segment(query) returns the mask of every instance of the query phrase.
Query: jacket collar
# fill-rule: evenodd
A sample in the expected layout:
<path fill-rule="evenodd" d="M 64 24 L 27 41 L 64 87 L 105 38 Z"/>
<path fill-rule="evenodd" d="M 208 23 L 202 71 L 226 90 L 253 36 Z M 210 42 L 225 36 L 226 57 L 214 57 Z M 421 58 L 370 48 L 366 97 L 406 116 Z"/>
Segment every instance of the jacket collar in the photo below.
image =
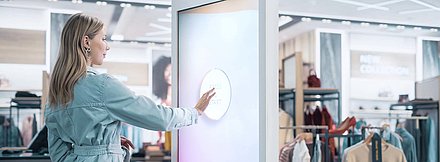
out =
<path fill-rule="evenodd" d="M 92 67 L 87 67 L 87 73 L 90 73 L 96 75 L 98 74 L 98 71 Z"/>

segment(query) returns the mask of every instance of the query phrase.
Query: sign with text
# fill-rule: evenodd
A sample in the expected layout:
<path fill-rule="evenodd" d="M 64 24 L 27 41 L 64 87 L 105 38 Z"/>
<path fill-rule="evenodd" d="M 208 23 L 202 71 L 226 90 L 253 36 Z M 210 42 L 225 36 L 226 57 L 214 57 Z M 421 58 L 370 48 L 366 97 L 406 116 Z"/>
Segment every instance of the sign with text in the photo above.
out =
<path fill-rule="evenodd" d="M 415 80 L 415 54 L 409 54 L 387 53 L 383 52 L 361 51 L 351 51 L 351 78 L 388 79 L 411 80 Z"/>

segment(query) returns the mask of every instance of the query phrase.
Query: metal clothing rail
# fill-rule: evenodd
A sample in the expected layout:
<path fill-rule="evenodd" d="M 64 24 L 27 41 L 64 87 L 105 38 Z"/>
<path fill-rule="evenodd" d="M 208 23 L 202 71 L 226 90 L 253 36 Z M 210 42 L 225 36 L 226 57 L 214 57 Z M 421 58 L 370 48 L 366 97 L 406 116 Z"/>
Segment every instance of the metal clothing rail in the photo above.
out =
<path fill-rule="evenodd" d="M 413 116 L 409 117 L 366 117 L 362 119 L 394 119 L 398 120 L 400 119 L 411 120 L 415 120 L 416 122 L 416 132 L 415 130 L 416 138 L 415 136 L 416 142 L 416 150 L 417 158 L 420 160 L 419 158 L 421 157 L 420 154 L 420 143 L 421 137 L 420 124 L 420 120 L 426 120 L 430 119 L 426 116 Z M 362 130 L 362 139 L 366 138 L 365 137 L 365 130 L 363 130 L 369 128 L 374 129 L 383 129 L 383 127 L 363 127 Z"/>
<path fill-rule="evenodd" d="M 324 142 L 325 150 L 324 148 L 325 161 L 329 162 L 330 160 L 330 154 L 329 156 L 330 150 L 328 143 L 329 143 L 329 133 L 328 126 L 321 126 L 307 125 L 303 125 L 301 126 L 294 126 L 284 127 L 280 127 L 280 129 L 308 129 L 312 130 L 312 132 L 313 138 L 312 136 L 313 142 L 313 147 L 315 147 L 316 143 L 315 135 L 319 133 L 316 133 L 316 130 L 323 130 L 325 131 L 324 136 Z M 316 158 L 315 157 L 311 157 L 314 158 Z M 321 149 L 320 147 L 319 149 Z M 313 154 L 311 155 L 313 156 Z M 314 153 L 314 150 L 313 151 Z"/>

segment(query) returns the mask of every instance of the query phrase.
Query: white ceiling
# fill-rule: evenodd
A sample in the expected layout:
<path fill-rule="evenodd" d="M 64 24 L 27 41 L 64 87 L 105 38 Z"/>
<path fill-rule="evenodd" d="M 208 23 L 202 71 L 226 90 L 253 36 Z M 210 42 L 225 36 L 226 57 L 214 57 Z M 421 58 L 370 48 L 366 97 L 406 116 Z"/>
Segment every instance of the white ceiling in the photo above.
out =
<path fill-rule="evenodd" d="M 109 26 L 114 26 L 110 34 L 119 34 L 124 36 L 124 40 L 150 42 L 171 42 L 171 24 L 169 15 L 171 12 L 168 8 L 171 4 L 171 0 L 107 0 L 108 4 L 105 6 L 98 6 L 95 0 L 85 0 L 80 4 L 71 2 L 73 0 L 59 0 L 55 2 L 46 0 L 0 0 L 0 6 L 10 6 L 17 7 L 65 10 L 71 10 L 80 11 L 100 18 Z M 435 27 L 440 27 L 440 0 L 279 0 L 280 14 L 317 17 L 324 18 L 331 18 L 399 24 L 404 24 Z M 313 22 L 299 22 L 281 31 L 280 36 L 280 42 L 299 33 L 311 30 L 318 27 L 342 29 L 345 30 L 359 32 L 374 32 L 403 35 L 413 35 L 440 36 L 438 32 L 416 31 L 407 29 L 403 30 L 396 30 L 391 28 L 385 29 L 379 29 L 373 26 L 367 27 L 361 27 L 355 24 L 349 25 L 342 25 L 339 23 L 324 24 L 318 21 Z M 145 9 L 141 4 L 157 4 L 156 9 Z M 118 4 L 124 3 L 139 4 L 128 7 L 123 8 Z"/>
<path fill-rule="evenodd" d="M 49 10 L 57 12 L 82 12 L 100 18 L 109 28 L 108 35 L 123 35 L 125 41 L 156 42 L 156 43 L 167 42 L 167 43 L 171 42 L 171 17 L 170 19 L 171 12 L 168 7 L 171 6 L 171 0 L 111 0 L 107 0 L 107 5 L 98 5 L 96 0 L 82 0 L 82 3 L 73 3 L 74 0 L 60 0 L 56 1 L 50 0 L 8 0 L 4 1 L 0 0 L 0 6 L 29 8 L 38 9 Z M 143 5 L 156 5 L 156 9 L 146 9 Z M 120 3 L 128 3 L 132 4 L 131 7 L 121 7 Z"/>
<path fill-rule="evenodd" d="M 407 27 L 404 29 L 396 29 L 396 26 L 390 25 L 386 28 L 381 28 L 376 25 L 371 25 L 367 27 L 353 23 L 349 25 L 344 25 L 339 22 L 324 23 L 319 19 L 315 21 L 305 22 L 301 21 L 281 31 L 280 32 L 280 43 L 298 34 L 318 28 L 323 28 L 340 29 L 344 31 L 360 33 L 370 33 L 394 35 L 409 36 L 440 36 L 440 32 L 433 32 L 429 30 L 432 27 L 440 27 L 440 1 L 436 0 L 280 0 L 280 14 L 291 15 L 296 15 L 302 17 L 312 17 L 337 19 L 366 22 L 377 22 L 385 24 L 399 24 Z M 423 26 L 424 30 L 413 30 L 414 26 Z"/>

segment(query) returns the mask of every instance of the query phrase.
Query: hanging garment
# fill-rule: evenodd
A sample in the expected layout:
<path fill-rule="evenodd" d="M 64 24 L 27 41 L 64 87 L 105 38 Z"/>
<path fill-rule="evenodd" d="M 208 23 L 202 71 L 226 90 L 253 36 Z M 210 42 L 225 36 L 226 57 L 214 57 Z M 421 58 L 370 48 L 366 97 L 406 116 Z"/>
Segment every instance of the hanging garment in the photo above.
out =
<path fill-rule="evenodd" d="M 382 135 L 382 137 L 386 142 L 391 144 L 397 148 L 403 151 L 400 138 L 402 138 L 395 133 L 391 131 L 390 127 L 386 127 L 383 132 Z"/>
<path fill-rule="evenodd" d="M 294 141 L 287 144 L 280 149 L 279 158 L 279 162 L 290 162 L 292 161 L 293 151 L 294 148 L 296 144 L 296 140 L 294 140 Z"/>
<path fill-rule="evenodd" d="M 321 111 L 319 107 L 320 106 L 316 106 L 316 108 L 314 112 L 313 113 L 313 121 L 314 125 L 322 125 L 323 121 L 323 119 Z M 317 130 L 318 133 L 321 133 L 321 130 Z"/>
<path fill-rule="evenodd" d="M 307 125 L 315 125 L 314 122 L 313 113 L 310 107 L 310 105 L 306 105 L 306 108 L 304 112 L 304 124 Z"/>
<path fill-rule="evenodd" d="M 23 142 L 22 137 L 20 131 L 18 127 L 11 125 L 13 126 L 0 126 L 0 147 L 23 147 Z"/>
<path fill-rule="evenodd" d="M 328 128 L 330 131 L 333 127 L 333 120 L 329 112 L 328 111 L 327 107 L 324 105 L 323 104 L 322 111 L 323 125 L 328 126 Z M 336 150 L 334 138 L 329 138 L 328 142 L 329 142 L 328 144 L 330 148 L 330 158 L 333 159 L 334 159 L 336 152 Z"/>
<path fill-rule="evenodd" d="M 346 162 L 346 157 L 348 152 L 352 149 L 359 147 L 363 144 L 363 140 L 361 141 L 360 142 L 353 145 L 345 149 L 344 150 L 342 158 L 342 162 Z"/>
<path fill-rule="evenodd" d="M 33 116 L 27 116 L 22 120 L 21 124 L 22 124 L 21 134 L 23 139 L 23 145 L 26 146 L 31 142 L 33 135 L 32 136 L 33 131 L 32 124 L 33 120 Z"/>
<path fill-rule="evenodd" d="M 403 139 L 402 144 L 403 151 L 408 162 L 418 162 L 417 157 L 416 147 L 416 143 L 414 137 L 404 128 L 396 128 L 395 133 L 399 134 L 402 138 Z"/>
<path fill-rule="evenodd" d="M 288 141 L 293 141 L 293 130 L 291 129 L 279 129 L 279 149 L 285 145 Z M 292 120 L 292 118 L 284 111 L 280 109 L 279 110 L 279 126 L 282 127 L 289 127 L 293 125 Z"/>
<path fill-rule="evenodd" d="M 358 145 L 351 149 L 347 151 L 344 162 L 371 162 L 372 160 L 372 152 L 371 148 L 372 147 L 367 144 L 361 143 L 363 144 Z M 386 144 L 388 145 L 382 145 L 382 162 L 406 162 L 406 159 L 402 151 L 399 149 L 390 144 Z"/>
<path fill-rule="evenodd" d="M 291 162 L 310 162 L 311 158 L 309 152 L 309 151 L 306 145 L 305 140 L 301 140 L 294 146 L 292 158 Z"/>
<path fill-rule="evenodd" d="M 427 162 L 438 162 L 438 153 L 439 155 L 438 149 L 438 145 L 437 140 L 438 142 L 438 136 L 436 136 L 436 126 L 434 123 L 433 119 L 430 117 L 428 117 L 426 128 L 427 129 L 428 149 L 428 157 Z M 438 129 L 438 126 L 437 127 Z"/>
<path fill-rule="evenodd" d="M 313 154 L 312 161 L 310 162 L 321 162 L 321 142 L 319 136 L 319 135 L 318 133 L 315 140 L 315 144 L 313 148 L 314 152 L 313 150 Z"/>

